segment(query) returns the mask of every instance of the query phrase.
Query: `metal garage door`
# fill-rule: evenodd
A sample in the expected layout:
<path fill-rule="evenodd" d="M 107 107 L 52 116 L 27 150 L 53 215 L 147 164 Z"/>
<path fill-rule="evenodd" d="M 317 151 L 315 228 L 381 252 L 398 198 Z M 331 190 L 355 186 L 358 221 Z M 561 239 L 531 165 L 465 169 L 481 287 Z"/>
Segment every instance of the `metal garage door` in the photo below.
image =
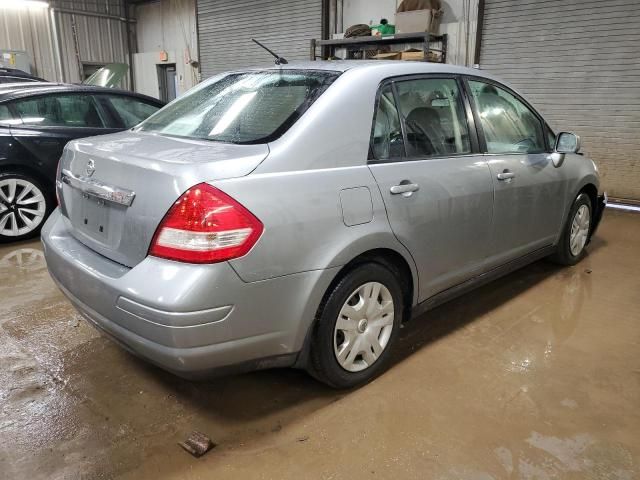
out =
<path fill-rule="evenodd" d="M 266 52 L 249 40 L 255 38 L 288 60 L 309 60 L 310 38 L 321 38 L 322 22 L 322 0 L 197 0 L 199 42 L 202 76 L 205 78 L 222 71 L 272 63 L 272 57 Z"/>
<path fill-rule="evenodd" d="M 499 75 L 526 95 L 540 110 L 555 130 L 573 130 L 581 136 L 585 153 L 593 157 L 600 168 L 605 187 L 611 196 L 640 200 L 640 3 L 636 0 L 486 0 L 480 55 L 481 68 Z"/>

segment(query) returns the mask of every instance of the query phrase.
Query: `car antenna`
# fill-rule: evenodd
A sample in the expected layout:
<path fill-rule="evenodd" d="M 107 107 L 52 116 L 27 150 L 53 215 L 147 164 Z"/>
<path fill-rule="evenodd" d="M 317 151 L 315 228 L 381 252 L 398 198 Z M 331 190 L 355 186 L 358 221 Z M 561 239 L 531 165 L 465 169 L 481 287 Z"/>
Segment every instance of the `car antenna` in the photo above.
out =
<path fill-rule="evenodd" d="M 275 57 L 275 64 L 278 65 L 284 64 L 288 64 L 288 61 L 284 58 L 278 55 L 270 49 L 255 39 L 250 39 L 259 46 L 261 47 L 273 56 Z"/>

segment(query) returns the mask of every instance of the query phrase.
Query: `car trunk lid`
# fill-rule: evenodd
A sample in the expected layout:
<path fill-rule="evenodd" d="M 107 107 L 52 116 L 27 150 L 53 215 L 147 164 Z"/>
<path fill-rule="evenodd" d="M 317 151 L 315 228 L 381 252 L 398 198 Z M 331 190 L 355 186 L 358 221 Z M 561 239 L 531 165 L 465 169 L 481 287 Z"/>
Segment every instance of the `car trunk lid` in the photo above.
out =
<path fill-rule="evenodd" d="M 145 258 L 157 226 L 176 199 L 191 186 L 203 182 L 245 176 L 255 169 L 269 153 L 267 145 L 239 145 L 134 132 L 124 132 L 117 134 L 83 139 L 69 143 L 60 161 L 57 186 L 62 212 L 73 236 L 84 244 L 102 255 L 126 266 L 133 267 Z"/>

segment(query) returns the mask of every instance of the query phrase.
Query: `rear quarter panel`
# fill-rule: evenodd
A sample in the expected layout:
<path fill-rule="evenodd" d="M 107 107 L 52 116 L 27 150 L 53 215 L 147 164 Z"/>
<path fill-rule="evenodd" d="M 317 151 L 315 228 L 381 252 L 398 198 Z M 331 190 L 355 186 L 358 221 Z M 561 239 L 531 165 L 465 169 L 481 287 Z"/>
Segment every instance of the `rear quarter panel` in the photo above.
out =
<path fill-rule="evenodd" d="M 380 192 L 374 178 L 366 166 L 270 174 L 254 174 L 246 177 L 213 182 L 213 184 L 239 201 L 263 222 L 265 230 L 254 248 L 245 256 L 230 262 L 240 277 L 248 283 L 305 271 L 318 270 L 344 265 L 366 251 L 378 248 L 388 248 L 400 253 L 414 270 L 412 257 L 397 240 L 391 231 Z M 365 186 L 371 193 L 371 221 L 348 227 L 344 222 L 340 191 Z"/>
<path fill-rule="evenodd" d="M 296 312 L 295 332 L 292 342 L 294 352 L 300 350 L 313 322 L 322 299 L 336 277 L 340 275 L 341 268 L 359 255 L 372 249 L 387 248 L 402 255 L 412 272 L 414 292 L 418 292 L 418 278 L 413 259 L 391 231 L 380 192 L 369 169 L 364 166 L 253 175 L 211 183 L 240 202 L 263 222 L 265 230 L 254 247 L 246 256 L 228 262 L 243 281 L 251 283 L 269 282 L 285 278 L 295 278 L 297 273 L 316 274 L 313 285 L 303 286 L 307 291 L 303 298 L 287 298 L 287 291 L 282 291 L 277 298 L 261 299 L 266 306 L 271 302 L 289 302 L 289 308 Z M 363 186 L 371 192 L 370 213 L 361 217 L 371 221 L 350 226 L 344 222 L 340 191 Z M 359 202 L 363 206 L 368 202 Z"/>

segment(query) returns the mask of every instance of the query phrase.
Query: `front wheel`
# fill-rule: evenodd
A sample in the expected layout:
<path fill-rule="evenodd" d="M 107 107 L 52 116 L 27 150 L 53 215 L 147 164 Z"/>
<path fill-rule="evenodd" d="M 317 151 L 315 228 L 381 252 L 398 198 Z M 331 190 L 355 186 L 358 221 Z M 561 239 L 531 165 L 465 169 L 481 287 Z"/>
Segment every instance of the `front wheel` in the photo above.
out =
<path fill-rule="evenodd" d="M 569 213 L 568 220 L 561 235 L 557 248 L 557 250 L 552 259 L 560 264 L 569 266 L 578 263 L 585 256 L 586 252 L 585 248 L 588 242 L 591 230 L 592 214 L 592 205 L 591 200 L 588 195 L 581 193 L 575 200 Z"/>
<path fill-rule="evenodd" d="M 28 176 L 18 173 L 0 173 L 0 243 L 4 243 L 27 239 L 37 235 L 53 205 L 43 186 L 36 180 Z"/>
<path fill-rule="evenodd" d="M 350 388 L 367 382 L 379 374 L 385 367 L 389 360 L 389 353 L 397 335 L 404 308 L 403 293 L 396 274 L 383 265 L 373 262 L 360 265 L 346 274 L 331 290 L 320 307 L 311 347 L 310 358 L 310 373 L 321 381 L 335 388 Z"/>

